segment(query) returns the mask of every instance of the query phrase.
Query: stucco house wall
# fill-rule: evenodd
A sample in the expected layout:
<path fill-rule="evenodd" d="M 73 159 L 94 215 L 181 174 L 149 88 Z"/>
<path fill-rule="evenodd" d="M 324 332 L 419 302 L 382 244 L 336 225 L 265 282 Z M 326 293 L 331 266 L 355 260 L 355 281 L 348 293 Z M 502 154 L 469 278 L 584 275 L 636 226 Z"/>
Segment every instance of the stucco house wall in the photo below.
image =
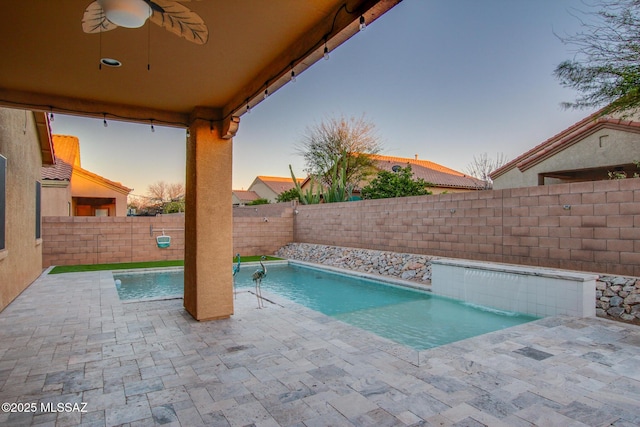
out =
<path fill-rule="evenodd" d="M 640 171 L 631 162 L 640 161 L 640 117 L 634 116 L 625 119 L 601 116 L 595 113 L 540 144 L 497 170 L 491 173 L 494 189 L 518 188 L 562 183 L 607 180 L 609 179 L 608 172 L 612 172 L 619 168 L 625 170 L 629 175 Z"/>
<path fill-rule="evenodd" d="M 71 190 L 68 182 L 64 181 L 42 180 L 42 216 L 71 216 L 73 211 L 71 204 Z"/>
<path fill-rule="evenodd" d="M 277 195 L 266 185 L 261 181 L 255 181 L 249 188 L 250 191 L 254 191 L 256 193 L 262 198 L 268 199 L 271 203 L 275 202 Z"/>
<path fill-rule="evenodd" d="M 43 192 L 43 216 L 127 216 L 127 196 L 131 190 L 120 183 L 106 179 L 81 167 L 79 139 L 74 136 L 64 135 L 52 135 L 51 139 L 54 148 L 56 161 L 54 167 L 42 167 L 41 172 Z"/>
<path fill-rule="evenodd" d="M 91 198 L 111 198 L 115 199 L 115 204 L 105 205 L 104 208 L 109 210 L 109 216 L 127 216 L 127 196 L 129 191 L 124 192 L 121 188 L 109 185 L 104 179 L 100 179 L 92 174 L 85 173 L 82 169 L 74 168 L 71 180 L 71 193 L 74 198 L 82 197 Z"/>
<path fill-rule="evenodd" d="M 563 171 L 603 167 L 619 164 L 624 164 L 634 160 L 640 160 L 640 134 L 607 128 L 603 128 L 585 137 L 585 138 L 530 168 L 523 171 L 517 168 L 512 169 L 494 180 L 493 188 L 497 189 L 526 187 L 539 185 L 538 175 L 555 171 Z M 544 185 L 560 183 L 559 179 L 545 178 Z M 604 173 L 601 179 L 605 180 L 609 177 Z"/>
<path fill-rule="evenodd" d="M 0 250 L 0 310 L 2 310 L 42 273 L 42 239 L 36 239 L 36 182 L 40 182 L 40 171 L 43 160 L 42 147 L 40 143 L 36 121 L 33 113 L 29 111 L 0 108 L 0 154 L 7 159 L 6 182 L 5 237 L 5 249 Z"/>

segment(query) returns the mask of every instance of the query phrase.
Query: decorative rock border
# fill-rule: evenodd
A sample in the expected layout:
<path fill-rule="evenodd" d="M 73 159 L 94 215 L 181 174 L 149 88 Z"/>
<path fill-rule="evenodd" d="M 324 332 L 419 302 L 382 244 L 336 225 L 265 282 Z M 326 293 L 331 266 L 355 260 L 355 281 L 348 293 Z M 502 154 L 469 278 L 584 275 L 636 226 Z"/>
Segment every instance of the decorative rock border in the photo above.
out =
<path fill-rule="evenodd" d="M 281 248 L 276 252 L 276 256 L 283 258 L 292 259 L 320 264 L 368 273 L 395 277 L 423 284 L 431 283 L 431 270 L 430 261 L 433 257 L 422 255 L 379 251 L 373 250 L 301 243 L 290 243 Z"/>
<path fill-rule="evenodd" d="M 608 276 L 601 276 L 596 283 L 596 316 L 610 318 L 640 324 L 640 278 Z"/>
<path fill-rule="evenodd" d="M 282 258 L 292 259 L 374 274 L 396 277 L 418 283 L 427 284 L 431 282 L 431 261 L 434 257 L 423 255 L 389 252 L 365 249 L 322 245 L 303 243 L 290 243 L 279 249 L 275 255 Z M 596 316 L 637 324 L 640 324 L 640 278 L 602 275 L 596 282 Z"/>

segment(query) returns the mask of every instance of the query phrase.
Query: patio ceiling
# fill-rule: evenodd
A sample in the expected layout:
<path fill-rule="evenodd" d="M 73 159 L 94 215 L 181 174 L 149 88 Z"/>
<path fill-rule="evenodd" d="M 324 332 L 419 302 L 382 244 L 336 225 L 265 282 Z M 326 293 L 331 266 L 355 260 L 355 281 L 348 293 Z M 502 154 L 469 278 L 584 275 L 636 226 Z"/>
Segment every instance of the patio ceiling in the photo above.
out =
<path fill-rule="evenodd" d="M 57 1 L 25 0 L 4 9 L 0 17 L 0 105 L 49 112 L 55 112 L 146 123 L 150 122 L 185 127 L 195 117 L 217 120 L 244 113 L 248 102 L 252 107 L 261 100 L 266 88 L 272 93 L 289 80 L 292 65 L 297 75 L 322 57 L 326 39 L 330 51 L 357 32 L 361 15 L 369 24 L 397 4 L 401 0 L 292 0 L 184 1 L 180 3 L 199 15 L 208 27 L 208 41 L 201 45 L 190 42 L 149 21 L 142 28 L 122 28 L 91 34 L 83 32 L 81 20 L 92 0 L 73 0 Z M 113 58 L 122 62 L 122 67 L 99 66 L 100 58 Z M 155 0 L 161 6 L 172 0 Z"/>

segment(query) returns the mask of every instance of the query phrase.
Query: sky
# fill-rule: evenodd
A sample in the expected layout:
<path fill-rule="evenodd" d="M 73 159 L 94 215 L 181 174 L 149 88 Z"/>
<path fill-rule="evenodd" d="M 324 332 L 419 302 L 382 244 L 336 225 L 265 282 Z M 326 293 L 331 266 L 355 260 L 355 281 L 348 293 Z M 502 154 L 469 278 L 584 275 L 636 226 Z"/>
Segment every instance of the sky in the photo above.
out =
<path fill-rule="evenodd" d="M 383 147 L 382 155 L 426 159 L 463 172 L 476 156 L 486 153 L 493 159 L 499 152 L 511 160 L 592 113 L 588 110 L 564 110 L 560 103 L 574 100 L 577 94 L 561 86 L 552 72 L 560 62 L 574 57 L 574 47 L 563 44 L 558 36 L 574 34 L 581 29 L 577 17 L 586 7 L 582 0 L 405 0 L 331 53 L 328 61 L 321 60 L 241 117 L 239 130 L 233 141 L 233 189 L 247 189 L 258 175 L 288 177 L 291 164 L 297 177 L 305 177 L 303 157 L 296 150 L 307 128 L 331 117 L 362 117 L 374 124 Z M 82 167 L 133 189 L 132 194 L 144 195 L 153 182 L 185 183 L 185 130 L 141 125 L 110 121 L 105 129 L 103 121 L 56 114 L 51 124 L 53 133 L 79 136 Z"/>

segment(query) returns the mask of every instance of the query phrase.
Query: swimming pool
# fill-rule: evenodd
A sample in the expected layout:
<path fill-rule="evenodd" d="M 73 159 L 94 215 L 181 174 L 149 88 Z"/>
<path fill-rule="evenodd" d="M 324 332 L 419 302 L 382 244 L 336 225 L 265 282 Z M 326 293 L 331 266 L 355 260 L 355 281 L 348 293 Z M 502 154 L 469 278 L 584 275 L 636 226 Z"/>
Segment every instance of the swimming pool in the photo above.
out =
<path fill-rule="evenodd" d="M 263 291 L 280 296 L 337 319 L 366 330 L 417 350 L 427 349 L 535 320 L 536 317 L 479 306 L 417 290 L 384 284 L 376 281 L 295 265 L 268 265 L 268 273 L 262 284 Z M 247 265 L 242 267 L 235 280 L 238 291 L 254 289 L 251 275 L 257 267 Z M 155 279 L 144 278 L 146 283 L 153 282 L 152 288 L 162 287 L 166 295 L 171 295 L 170 286 L 165 283 L 169 279 L 162 273 Z M 124 288 L 132 287 L 129 282 L 133 275 L 118 274 L 113 276 L 121 281 L 119 292 Z M 182 277 L 179 277 L 179 289 L 182 290 Z M 130 292 L 140 298 L 141 292 Z"/>
<path fill-rule="evenodd" d="M 174 268 L 172 269 L 155 269 L 136 271 L 132 271 L 113 273 L 116 289 L 121 300 L 142 300 L 155 299 L 182 298 L 184 291 L 184 276 L 182 268 Z"/>

